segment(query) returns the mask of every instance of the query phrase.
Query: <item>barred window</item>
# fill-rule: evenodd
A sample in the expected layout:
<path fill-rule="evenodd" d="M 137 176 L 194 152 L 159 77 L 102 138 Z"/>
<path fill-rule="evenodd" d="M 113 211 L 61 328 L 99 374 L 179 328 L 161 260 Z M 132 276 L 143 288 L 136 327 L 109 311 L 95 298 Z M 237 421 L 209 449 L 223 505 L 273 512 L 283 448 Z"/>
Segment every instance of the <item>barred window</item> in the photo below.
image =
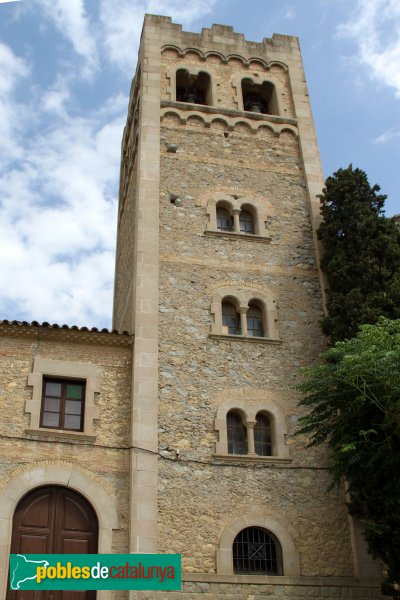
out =
<path fill-rule="evenodd" d="M 227 414 L 227 427 L 228 449 L 228 454 L 237 454 L 242 455 L 247 454 L 247 431 L 245 426 L 243 423 L 241 415 L 235 411 L 229 411 Z"/>
<path fill-rule="evenodd" d="M 233 545 L 233 567 L 234 573 L 242 574 L 283 575 L 282 564 L 282 554 L 280 544 L 276 537 L 271 533 L 265 529 L 258 527 L 249 527 L 244 529 L 235 537 Z"/>
<path fill-rule="evenodd" d="M 255 451 L 257 455 L 264 456 L 272 456 L 271 424 L 270 417 L 263 413 L 258 413 L 256 417 L 256 424 L 254 428 L 254 441 Z"/>

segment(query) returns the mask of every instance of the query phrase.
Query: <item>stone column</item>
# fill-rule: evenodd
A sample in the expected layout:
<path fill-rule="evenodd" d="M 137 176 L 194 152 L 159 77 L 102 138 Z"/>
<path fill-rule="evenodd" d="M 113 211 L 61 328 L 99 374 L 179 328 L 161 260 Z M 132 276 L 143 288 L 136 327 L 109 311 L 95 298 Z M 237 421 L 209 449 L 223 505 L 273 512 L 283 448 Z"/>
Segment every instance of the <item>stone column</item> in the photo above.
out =
<path fill-rule="evenodd" d="M 248 444 L 248 455 L 255 455 L 254 432 L 254 428 L 256 424 L 256 421 L 246 421 L 245 425 L 246 425 L 247 430 Z"/>
<path fill-rule="evenodd" d="M 240 210 L 238 209 L 233 209 L 234 228 L 234 231 L 238 233 L 240 232 L 240 218 L 239 220 Z"/>
<path fill-rule="evenodd" d="M 246 336 L 247 336 L 248 332 L 247 329 L 247 315 L 248 307 L 242 307 L 242 305 L 239 309 L 241 324 L 241 335 Z"/>

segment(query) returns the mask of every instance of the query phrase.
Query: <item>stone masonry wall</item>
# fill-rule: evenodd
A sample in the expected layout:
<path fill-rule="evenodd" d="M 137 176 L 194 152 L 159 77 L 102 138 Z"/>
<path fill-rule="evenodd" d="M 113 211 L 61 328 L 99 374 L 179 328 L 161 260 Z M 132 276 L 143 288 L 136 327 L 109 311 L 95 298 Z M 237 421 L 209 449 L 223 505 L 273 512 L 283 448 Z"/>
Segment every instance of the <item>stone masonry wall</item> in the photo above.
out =
<path fill-rule="evenodd" d="M 132 326 L 132 308 L 134 263 L 135 233 L 134 225 L 135 219 L 136 191 L 136 177 L 133 177 L 127 187 L 126 195 L 124 202 L 120 201 L 119 213 L 118 239 L 116 261 L 114 307 L 114 327 L 120 331 L 127 331 L 131 332 Z M 131 172 L 136 173 L 136 159 Z"/>
<path fill-rule="evenodd" d="M 164 50 L 162 57 L 163 77 L 161 83 L 161 100 L 175 100 L 175 95 L 170 91 L 171 81 L 167 74 L 176 67 L 183 68 L 187 66 L 196 66 L 206 68 L 210 73 L 217 90 L 217 97 L 214 106 L 230 109 L 238 110 L 238 104 L 235 98 L 236 91 L 232 84 L 244 78 L 252 78 L 256 84 L 259 78 L 262 82 L 264 78 L 273 83 L 277 87 L 282 112 L 281 116 L 289 118 L 294 117 L 294 112 L 290 89 L 288 74 L 283 66 L 273 65 L 267 70 L 263 65 L 255 62 L 245 66 L 238 58 L 230 58 L 227 64 L 222 64 L 222 59 L 214 54 L 203 60 L 196 52 L 187 52 L 182 58 L 177 56 L 177 52 L 173 50 Z"/>
<path fill-rule="evenodd" d="M 114 497 L 122 528 L 116 531 L 113 540 L 113 552 L 126 552 L 128 547 L 127 531 L 128 513 L 128 483 L 129 461 L 127 433 L 130 420 L 130 392 L 131 346 L 96 345 L 55 339 L 45 331 L 41 333 L 39 329 L 33 336 L 31 328 L 27 336 L 23 335 L 24 327 L 15 326 L 0 336 L 0 408 L 2 416 L 0 424 L 0 471 L 2 488 L 20 472 L 37 466 L 70 463 L 81 469 L 102 486 Z M 100 393 L 95 395 L 95 402 L 99 408 L 100 418 L 95 420 L 93 431 L 95 439 L 90 441 L 68 438 L 51 437 L 51 432 L 45 437 L 25 433 L 30 424 L 30 415 L 25 412 L 25 402 L 32 398 L 32 387 L 27 385 L 35 357 L 82 362 L 97 365 L 100 373 Z"/>
<path fill-rule="evenodd" d="M 347 515 L 342 491 L 326 492 L 329 483 L 324 450 L 305 450 L 305 440 L 293 437 L 299 412 L 298 397 L 292 386 L 299 380 L 299 368 L 315 361 L 324 347 L 318 324 L 322 312 L 318 276 L 316 269 L 304 179 L 297 141 L 292 134 L 284 132 L 278 137 L 267 131 L 256 135 L 237 128 L 226 137 L 220 129 L 204 128 L 201 123 L 181 125 L 173 115 L 163 119 L 160 203 L 160 252 L 161 268 L 160 291 L 160 448 L 180 449 L 179 458 L 174 461 L 164 458 L 160 465 L 159 506 L 160 552 L 182 552 L 184 569 L 188 573 L 212 573 L 216 571 L 215 553 L 223 528 L 233 519 L 254 510 L 271 513 L 286 524 L 300 555 L 301 575 L 351 576 L 353 572 Z M 279 392 L 286 418 L 291 461 L 287 464 L 256 464 L 230 463 L 213 457 L 217 438 L 214 421 L 219 402 L 230 397 L 263 397 L 268 391 Z M 272 293 L 277 302 L 278 326 L 282 344 L 271 345 L 240 340 L 210 339 L 212 294 L 219 286 L 247 286 Z M 207 223 L 206 200 L 217 191 L 257 198 L 268 207 L 270 244 L 248 238 L 238 239 L 205 235 Z M 169 201 L 171 192 L 183 200 L 178 208 Z M 166 151 L 167 143 L 178 146 L 176 154 Z"/>
<path fill-rule="evenodd" d="M 319 600 L 326 598 L 333 600 L 381 600 L 382 597 L 378 585 L 370 585 L 353 580 L 349 580 L 345 578 L 334 578 L 330 581 L 312 580 L 282 578 L 286 581 L 275 584 L 272 578 L 268 578 L 268 583 L 261 584 L 241 583 L 226 583 L 214 581 L 210 582 L 183 581 L 182 592 L 137 592 L 131 594 L 130 600 L 152 600 L 156 598 L 160 600 L 217 600 L 221 598 L 229 600 L 302 600 L 313 598 Z"/>

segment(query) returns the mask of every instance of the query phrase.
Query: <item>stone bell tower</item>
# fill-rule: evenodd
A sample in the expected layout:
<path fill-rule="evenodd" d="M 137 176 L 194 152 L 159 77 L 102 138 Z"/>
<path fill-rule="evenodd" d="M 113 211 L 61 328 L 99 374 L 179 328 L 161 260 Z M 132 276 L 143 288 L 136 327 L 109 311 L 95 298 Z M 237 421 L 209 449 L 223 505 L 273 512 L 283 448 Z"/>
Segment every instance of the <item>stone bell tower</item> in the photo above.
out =
<path fill-rule="evenodd" d="M 358 543 L 358 536 L 348 519 L 342 490 L 328 492 L 327 452 L 306 449 L 306 440 L 293 437 L 299 413 L 296 385 L 300 368 L 316 361 L 325 344 L 318 325 L 324 305 L 315 232 L 319 217 L 318 195 L 324 183 L 298 39 L 279 34 L 256 44 L 229 27 L 216 24 L 198 34 L 185 32 L 168 17 L 146 15 L 122 148 L 114 306 L 114 329 L 131 331 L 135 337 L 132 386 L 130 551 L 182 553 L 185 591 L 218 599 L 239 590 L 287 598 L 305 594 L 313 597 L 358 598 L 362 587 L 363 598 L 379 598 L 377 580 Z"/>

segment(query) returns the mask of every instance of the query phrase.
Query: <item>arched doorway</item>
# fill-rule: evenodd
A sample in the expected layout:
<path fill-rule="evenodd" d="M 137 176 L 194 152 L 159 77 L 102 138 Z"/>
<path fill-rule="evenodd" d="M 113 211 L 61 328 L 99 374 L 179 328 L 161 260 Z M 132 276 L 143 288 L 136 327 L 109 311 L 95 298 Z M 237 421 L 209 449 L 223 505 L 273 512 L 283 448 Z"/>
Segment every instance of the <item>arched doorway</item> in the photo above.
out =
<path fill-rule="evenodd" d="M 91 505 L 79 494 L 67 488 L 56 486 L 47 486 L 36 489 L 25 496 L 19 503 L 14 514 L 11 547 L 11 553 L 34 554 L 73 554 L 96 553 L 98 546 L 98 523 L 96 515 Z M 54 592 L 46 591 L 40 592 L 28 591 L 24 592 L 16 591 L 7 591 L 7 600 L 95 600 L 96 592 L 92 591 L 72 592 L 62 591 Z"/>

